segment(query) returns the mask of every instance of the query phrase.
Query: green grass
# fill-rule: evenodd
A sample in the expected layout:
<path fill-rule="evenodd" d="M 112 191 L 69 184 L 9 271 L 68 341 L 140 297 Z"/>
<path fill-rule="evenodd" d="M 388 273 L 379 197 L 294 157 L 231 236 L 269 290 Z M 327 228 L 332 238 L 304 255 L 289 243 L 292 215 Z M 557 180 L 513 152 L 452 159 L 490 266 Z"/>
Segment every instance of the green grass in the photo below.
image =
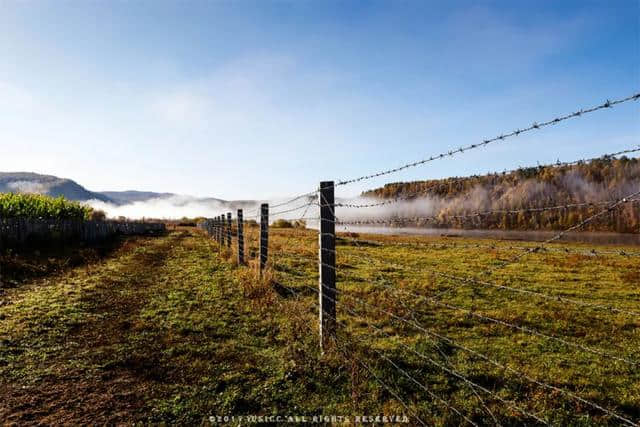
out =
<path fill-rule="evenodd" d="M 597 257 L 553 252 L 528 254 L 517 263 L 499 268 L 500 262 L 521 253 L 498 241 L 493 249 L 471 247 L 481 241 L 419 237 L 374 237 L 385 245 L 359 244 L 341 240 L 337 246 L 339 330 L 336 343 L 320 356 L 317 333 L 317 234 L 305 230 L 277 229 L 270 236 L 271 269 L 259 281 L 253 259 L 248 267 L 236 267 L 232 254 L 194 231 L 177 231 L 163 237 L 127 239 L 109 256 L 51 275 L 37 277 L 5 292 L 0 311 L 0 419 L 18 423 L 117 423 L 126 422 L 200 424 L 213 415 L 404 415 L 435 425 L 460 425 L 465 417 L 480 425 L 531 425 L 537 423 L 519 409 L 557 425 L 620 425 L 619 421 L 560 392 L 550 390 L 523 379 L 523 375 L 567 391 L 637 422 L 640 418 L 640 375 L 638 367 L 479 319 L 464 311 L 437 306 L 427 297 L 480 314 L 545 333 L 619 357 L 640 361 L 640 323 L 637 317 L 547 300 L 491 287 L 459 283 L 436 273 L 480 277 L 486 281 L 638 312 L 640 299 L 638 258 L 609 254 Z M 247 253 L 256 254 L 257 229 L 247 228 Z M 495 366 L 459 348 L 465 346 L 519 373 Z M 491 392 L 475 390 L 451 371 Z M 416 324 L 451 341 L 436 338 L 415 328 Z M 571 244 L 571 249 L 581 250 L 583 245 Z M 482 273 L 493 265 L 492 275 Z"/>

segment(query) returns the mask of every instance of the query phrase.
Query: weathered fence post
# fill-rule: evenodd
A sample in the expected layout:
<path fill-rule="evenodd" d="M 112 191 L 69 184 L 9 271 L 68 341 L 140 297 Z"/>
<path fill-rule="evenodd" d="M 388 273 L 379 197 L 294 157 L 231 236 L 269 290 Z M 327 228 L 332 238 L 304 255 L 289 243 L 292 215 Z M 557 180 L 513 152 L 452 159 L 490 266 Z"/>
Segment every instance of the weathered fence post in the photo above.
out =
<path fill-rule="evenodd" d="M 244 247 L 243 224 L 243 210 L 238 208 L 237 213 L 237 234 L 238 256 L 238 264 L 243 266 L 244 262 Z"/>
<path fill-rule="evenodd" d="M 220 242 L 223 247 L 226 241 L 226 223 L 225 214 L 220 215 L 221 225 Z"/>
<path fill-rule="evenodd" d="M 335 261 L 336 257 L 335 246 L 335 223 L 334 200 L 334 181 L 324 181 L 320 183 L 320 214 L 319 247 L 319 324 L 320 346 L 321 352 L 327 347 L 329 337 L 335 337 L 336 327 L 336 276 Z"/>
<path fill-rule="evenodd" d="M 219 240 L 219 244 L 222 245 L 224 244 L 224 231 L 225 229 L 224 222 L 225 224 L 224 215 L 219 215 L 219 237 L 218 235 Z"/>
<path fill-rule="evenodd" d="M 228 211 L 227 216 L 227 243 L 227 247 L 231 248 L 232 238 L 232 213 Z"/>
<path fill-rule="evenodd" d="M 218 220 L 218 224 L 217 241 L 220 245 L 222 242 L 222 232 L 223 230 L 222 226 L 223 226 L 222 220 L 222 216 L 220 215 L 218 215 L 217 220 Z"/>
<path fill-rule="evenodd" d="M 266 203 L 261 205 L 261 210 L 260 233 L 260 275 L 262 272 L 266 266 L 268 255 L 268 241 L 269 211 L 269 207 Z"/>

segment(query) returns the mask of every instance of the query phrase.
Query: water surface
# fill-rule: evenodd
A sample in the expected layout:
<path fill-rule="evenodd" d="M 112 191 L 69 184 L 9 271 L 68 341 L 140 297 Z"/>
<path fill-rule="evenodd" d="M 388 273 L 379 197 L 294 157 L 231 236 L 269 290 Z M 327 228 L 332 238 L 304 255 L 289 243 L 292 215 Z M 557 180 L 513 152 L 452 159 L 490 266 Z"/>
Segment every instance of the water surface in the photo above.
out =
<path fill-rule="evenodd" d="M 386 227 L 349 225 L 348 227 L 336 226 L 336 232 L 343 232 L 347 231 L 370 234 L 397 235 L 419 235 L 436 236 L 482 238 L 502 240 L 544 241 L 557 235 L 560 231 L 529 231 L 515 230 L 463 229 L 406 227 Z M 556 241 L 574 242 L 607 245 L 613 244 L 640 246 L 640 233 L 590 232 L 569 232 Z"/>

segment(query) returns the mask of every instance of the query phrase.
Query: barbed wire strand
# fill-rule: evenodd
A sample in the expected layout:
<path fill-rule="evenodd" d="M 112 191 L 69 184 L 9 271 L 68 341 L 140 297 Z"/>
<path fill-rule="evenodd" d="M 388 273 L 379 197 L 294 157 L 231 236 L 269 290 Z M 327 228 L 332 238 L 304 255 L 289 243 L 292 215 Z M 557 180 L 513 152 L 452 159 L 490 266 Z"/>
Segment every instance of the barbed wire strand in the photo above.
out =
<path fill-rule="evenodd" d="M 462 374 L 454 369 L 450 369 L 437 362 L 428 356 L 415 350 L 409 346 L 399 341 L 401 345 L 420 357 L 428 361 L 433 365 L 466 383 L 471 389 L 475 388 L 479 389 L 506 404 L 510 407 L 525 415 L 535 419 L 543 424 L 548 425 L 546 421 L 524 410 L 512 401 L 508 401 L 502 398 L 490 390 L 470 380 Z M 362 320 L 367 326 L 384 334 L 389 338 L 393 338 L 393 337 L 380 328 L 367 321 Z M 336 292 L 338 292 L 342 295 L 346 295 L 351 298 L 358 300 L 363 304 L 367 304 L 367 302 L 363 300 L 335 289 Z M 347 311 L 354 316 L 361 318 L 359 315 L 350 308 L 345 306 Z M 328 295 L 324 295 L 334 303 L 337 303 L 337 300 Z M 320 285 L 328 290 L 334 290 L 323 284 Z M 311 288 L 317 292 L 320 292 L 314 288 Z M 369 347 L 375 351 L 377 349 Z M 476 424 L 470 421 L 469 422 L 475 425 Z M 360 339 L 361 341 L 365 342 L 364 340 Z"/>
<path fill-rule="evenodd" d="M 338 340 L 334 337 L 333 341 L 335 346 L 336 346 L 347 360 L 354 360 L 364 367 L 367 372 L 373 377 L 375 381 L 388 391 L 405 409 L 408 412 L 422 425 L 426 427 L 427 425 L 415 412 L 410 409 L 408 405 L 395 391 L 376 375 L 372 368 L 371 368 L 360 359 L 356 357 L 353 353 L 348 354 L 348 353 L 342 351 L 343 347 L 338 344 Z M 300 296 L 287 287 L 285 287 L 296 299 L 298 302 Z M 316 332 L 310 326 L 303 322 L 303 324 L 309 328 L 312 333 Z M 285 306 L 277 299 L 281 307 Z M 315 288 L 309 286 L 312 290 L 317 291 Z M 426 390 L 430 393 L 432 392 Z"/>
<path fill-rule="evenodd" d="M 302 205 L 290 209 L 273 212 L 270 212 L 270 216 L 276 217 L 274 216 L 279 215 L 286 213 L 288 213 L 303 209 L 312 205 L 319 205 L 315 202 L 309 202 Z"/>
<path fill-rule="evenodd" d="M 543 248 L 545 244 L 558 240 L 567 233 L 574 230 L 582 227 L 592 221 L 608 212 L 610 212 L 619 206 L 624 203 L 632 203 L 637 201 L 634 198 L 640 195 L 640 190 L 612 203 L 606 208 L 592 215 L 579 223 L 560 232 L 538 245 L 528 249 L 510 260 L 504 261 L 495 268 L 485 271 L 485 274 L 491 274 L 497 269 L 517 261 L 529 253 L 535 252 Z M 639 314 L 635 312 L 584 302 L 576 300 L 565 299 L 565 302 L 571 302 L 577 304 L 615 311 L 636 316 Z M 549 296 L 531 291 L 521 290 L 503 285 L 491 284 L 491 286 L 498 287 L 504 289 L 526 293 L 535 293 L 537 296 L 549 299 L 560 298 Z M 447 276 L 448 278 L 468 283 L 472 280 L 478 284 L 488 283 L 478 279 L 466 279 L 453 276 Z"/>
<path fill-rule="evenodd" d="M 452 406 L 441 398 L 429 390 L 429 389 L 399 367 L 392 361 L 385 356 L 379 353 L 380 356 L 384 358 L 402 373 L 428 393 L 429 393 L 431 397 L 441 402 L 476 427 L 478 425 L 459 412 L 459 410 Z M 318 293 L 319 293 L 319 290 L 311 286 L 305 285 L 303 283 L 303 286 L 307 287 Z M 311 203 L 307 205 L 305 210 L 302 215 L 304 217 L 310 205 L 315 203 Z M 290 236 L 285 243 L 287 248 L 293 236 Z M 404 406 L 408 411 L 408 408 L 397 395 L 393 397 L 396 397 Z M 320 283 L 321 286 L 326 287 L 326 285 Z M 293 293 L 293 291 L 287 287 L 288 290 Z M 330 266 L 326 265 L 328 267 L 335 268 L 334 266 Z M 324 262 L 320 264 L 325 265 Z M 388 391 L 392 392 L 389 388 Z M 316 202 L 315 204 L 319 206 Z"/>
<path fill-rule="evenodd" d="M 381 219 L 371 219 L 353 220 L 336 222 L 337 225 L 369 225 L 373 224 L 380 225 L 380 224 L 387 225 L 403 224 L 430 221 L 438 221 L 445 222 L 452 219 L 462 219 L 475 218 L 497 214 L 514 214 L 525 213 L 544 212 L 558 210 L 565 210 L 583 207 L 595 207 L 615 203 L 616 200 L 611 201 L 573 203 L 569 204 L 540 207 L 530 207 L 518 209 L 506 209 L 479 211 L 461 215 L 449 215 L 445 214 L 430 216 L 401 217 L 397 218 Z M 640 202 L 640 200 L 629 200 L 630 203 Z"/>
<path fill-rule="evenodd" d="M 632 365 L 638 365 L 639 362 L 626 358 L 613 355 L 601 350 L 592 348 L 581 344 L 572 342 L 556 336 L 546 334 L 530 328 L 523 326 L 512 324 L 503 320 L 493 318 L 467 309 L 442 302 L 419 294 L 411 293 L 414 297 L 424 298 L 433 303 L 445 307 L 456 310 L 464 311 L 470 315 L 484 320 L 534 335 L 543 338 L 556 341 L 568 346 L 580 349 L 584 351 L 605 357 Z M 601 212 L 581 222 L 582 226 L 603 213 Z M 626 197 L 613 205 L 614 208 L 624 201 L 626 203 Z M 612 208 L 610 205 L 604 212 L 609 212 Z M 639 191 L 627 197 L 632 197 L 640 193 Z M 566 230 L 553 237 L 564 234 L 568 231 Z M 578 228 L 575 225 L 568 230 Z M 372 257 L 366 257 L 373 261 Z M 383 284 L 386 288 L 388 286 Z"/>
<path fill-rule="evenodd" d="M 429 162 L 462 153 L 466 151 L 486 146 L 497 141 L 503 141 L 508 138 L 557 124 L 561 122 L 603 109 L 610 108 L 616 105 L 631 101 L 640 99 L 640 92 L 614 101 L 607 100 L 602 104 L 589 108 L 580 110 L 540 123 L 535 122 L 530 126 L 484 140 L 481 142 L 468 145 L 420 160 L 402 165 L 395 168 L 379 171 L 379 172 L 350 179 L 338 181 L 334 186 L 341 186 L 374 178 L 399 172 L 406 169 L 422 165 Z"/>
<path fill-rule="evenodd" d="M 622 362 L 632 365 L 638 365 L 640 362 L 622 357 L 616 356 L 602 350 L 593 348 L 569 341 L 557 336 L 545 334 L 534 329 L 519 325 L 510 323 L 509 322 L 484 315 L 460 306 L 445 303 L 434 298 L 408 291 L 394 288 L 388 285 L 382 284 L 385 288 L 394 290 L 416 298 L 423 298 L 435 305 L 438 305 L 447 308 L 460 311 L 477 318 L 527 333 L 538 337 L 556 341 L 561 343 L 567 346 L 577 348 L 590 353 Z M 359 256 L 355 254 L 350 255 L 370 263 L 384 264 L 382 262 L 375 259 L 369 255 Z M 385 264 L 393 266 L 397 268 L 404 268 L 397 263 L 386 262 Z"/>
<path fill-rule="evenodd" d="M 636 317 L 640 317 L 640 312 L 618 308 L 607 305 L 588 302 L 576 299 L 567 298 L 559 295 L 551 295 L 536 291 L 508 286 L 507 285 L 488 282 L 466 277 L 457 276 L 436 271 L 431 271 L 431 274 L 461 282 L 495 288 L 534 296 L 552 301 L 577 305 L 581 307 L 585 307 L 624 314 Z M 405 269 L 402 265 L 393 264 L 399 268 Z M 344 239 L 355 243 L 355 239 Z M 362 242 L 362 240 L 357 241 Z"/>
<path fill-rule="evenodd" d="M 287 205 L 303 198 L 308 197 L 314 196 L 317 192 L 317 190 L 313 190 L 308 192 L 295 196 L 285 201 L 274 204 L 270 204 L 269 207 L 271 209 Z M 260 211 L 260 201 L 256 207 L 251 209 L 246 212 L 251 213 L 255 211 Z"/>
<path fill-rule="evenodd" d="M 583 227 L 594 220 L 607 213 L 612 211 L 622 204 L 636 202 L 635 197 L 640 196 L 640 191 L 633 192 L 627 196 L 620 199 L 606 208 L 588 217 L 577 224 L 566 229 L 558 233 L 552 237 L 544 241 L 536 247 L 517 256 L 505 263 L 497 266 L 490 270 L 489 273 L 493 272 L 497 269 L 517 261 L 531 252 L 539 250 L 544 247 L 544 245 L 560 239 L 566 234 L 570 232 Z"/>
<path fill-rule="evenodd" d="M 473 310 L 463 307 L 443 302 L 435 298 L 404 290 L 397 289 L 385 284 L 380 284 L 388 289 L 392 289 L 412 297 L 424 299 L 432 304 L 454 310 L 460 311 L 479 319 L 493 323 L 531 335 L 558 342 L 568 347 L 576 348 L 589 353 L 614 360 L 620 362 L 635 366 L 640 364 L 640 362 L 624 357 L 617 356 L 600 349 L 594 348 L 570 341 L 554 335 L 550 335 L 528 327 L 515 324 L 479 313 Z M 366 259 L 364 256 L 359 258 Z"/>
<path fill-rule="evenodd" d="M 378 240 L 355 238 L 348 236 L 338 236 L 337 240 L 351 241 L 356 240 L 360 243 L 367 245 L 380 246 L 386 245 L 393 246 L 404 246 L 413 248 L 428 247 L 437 249 L 454 248 L 474 249 L 483 248 L 497 250 L 526 250 L 530 247 L 508 244 L 510 245 L 491 244 L 471 243 L 467 244 L 463 243 L 453 243 L 445 242 L 433 243 L 418 241 L 411 241 L 405 242 Z M 581 254 L 593 256 L 604 255 L 617 255 L 627 257 L 631 257 L 640 256 L 640 252 L 630 252 L 622 249 L 618 250 L 606 250 L 593 248 L 583 249 L 544 247 L 540 251 Z"/>
<path fill-rule="evenodd" d="M 558 387 L 533 378 L 495 360 L 479 352 L 457 343 L 450 338 L 427 329 L 415 321 L 412 325 L 422 331 L 446 342 L 458 348 L 462 349 L 483 359 L 499 367 L 515 374 L 525 379 L 530 382 L 554 391 L 567 395 L 573 399 L 597 409 L 631 426 L 638 426 L 635 422 L 616 413 L 596 403 L 583 398 L 576 394 Z M 385 313 L 406 323 L 411 324 L 412 323 L 386 310 L 370 305 L 374 310 Z M 398 289 L 382 284 L 385 288 L 389 289 L 393 292 L 403 292 Z M 409 292 L 408 295 L 419 298 L 426 298 L 422 295 Z M 376 262 L 370 257 L 360 257 L 369 263 Z M 376 268 L 377 274 L 382 274 Z"/>
<path fill-rule="evenodd" d="M 455 347 L 481 358 L 486 361 L 502 369 L 507 370 L 517 376 L 537 385 L 559 392 L 601 411 L 632 426 L 638 425 L 630 420 L 596 403 L 583 398 L 574 393 L 546 383 L 542 382 L 514 369 L 509 366 L 497 361 L 482 353 L 467 347 L 446 336 L 436 332 L 423 326 L 415 320 L 410 321 L 387 310 L 379 308 L 360 299 L 356 299 L 361 304 L 367 307 L 403 322 L 435 338 L 442 340 Z M 339 292 L 344 295 L 343 291 Z"/>
<path fill-rule="evenodd" d="M 485 286 L 489 286 L 500 289 L 531 295 L 553 301 L 577 305 L 583 307 L 587 307 L 624 314 L 636 317 L 640 317 L 640 313 L 633 311 L 616 308 L 611 306 L 587 302 L 580 300 L 567 298 L 557 295 L 550 295 L 539 292 L 526 289 L 515 288 L 503 285 L 457 276 L 439 272 L 434 272 L 434 274 L 443 277 L 458 281 Z"/>
<path fill-rule="evenodd" d="M 494 176 L 502 174 L 510 174 L 518 172 L 524 169 L 542 169 L 552 167 L 565 167 L 594 161 L 603 159 L 612 158 L 622 155 L 631 153 L 640 152 L 640 145 L 636 148 L 631 148 L 612 153 L 602 155 L 598 157 L 576 160 L 568 162 L 558 162 L 526 167 L 521 167 L 507 171 L 493 172 L 483 175 L 473 175 L 470 177 L 463 177 L 449 178 L 442 182 L 435 182 L 425 187 L 410 193 L 406 193 L 380 202 L 360 204 L 337 203 L 336 207 L 355 208 L 366 208 L 382 206 L 412 199 L 431 190 L 448 187 L 459 182 L 463 182 L 472 178 L 484 176 Z"/>

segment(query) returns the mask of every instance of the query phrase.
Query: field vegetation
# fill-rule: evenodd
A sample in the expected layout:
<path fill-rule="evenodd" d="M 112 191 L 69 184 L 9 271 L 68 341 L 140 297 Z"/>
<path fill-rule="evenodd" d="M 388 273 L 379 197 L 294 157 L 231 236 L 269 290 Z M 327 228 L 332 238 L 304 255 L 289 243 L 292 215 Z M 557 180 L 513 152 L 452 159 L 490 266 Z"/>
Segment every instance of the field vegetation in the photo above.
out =
<path fill-rule="evenodd" d="M 602 247 L 600 256 L 589 255 L 589 247 L 579 244 L 557 244 L 550 247 L 564 251 L 536 251 L 511 264 L 501 265 L 534 244 L 454 238 L 343 235 L 337 246 L 339 331 L 335 342 L 320 356 L 317 332 L 317 232 L 293 228 L 274 228 L 270 235 L 270 267 L 260 280 L 255 273 L 258 230 L 248 226 L 246 242 L 249 266 L 236 266 L 234 254 L 189 226 L 160 237 L 125 238 L 110 255 L 24 282 L 5 292 L 0 310 L 0 420 L 20 424 L 204 423 L 211 415 L 408 415 L 413 426 L 421 420 L 430 425 L 460 425 L 469 420 L 479 425 L 537 425 L 534 416 L 553 425 L 620 425 L 620 420 L 571 397 L 571 393 L 636 422 L 640 421 L 640 323 L 637 317 L 617 311 L 597 309 L 444 278 L 441 274 L 480 277 L 489 282 L 634 312 L 640 304 L 638 258 L 621 253 L 634 253 L 634 248 Z M 532 329 L 586 348 L 602 350 L 603 355 L 527 332 Z M 527 328 L 518 330 L 477 318 L 478 314 Z M 524 376 L 554 387 L 550 389 L 527 380 Z"/>
<path fill-rule="evenodd" d="M 57 220 L 75 220 L 96 219 L 96 214 L 94 214 L 92 208 L 73 201 L 70 201 L 62 197 L 55 198 L 48 196 L 35 194 L 0 193 L 0 218 L 50 219 Z"/>

